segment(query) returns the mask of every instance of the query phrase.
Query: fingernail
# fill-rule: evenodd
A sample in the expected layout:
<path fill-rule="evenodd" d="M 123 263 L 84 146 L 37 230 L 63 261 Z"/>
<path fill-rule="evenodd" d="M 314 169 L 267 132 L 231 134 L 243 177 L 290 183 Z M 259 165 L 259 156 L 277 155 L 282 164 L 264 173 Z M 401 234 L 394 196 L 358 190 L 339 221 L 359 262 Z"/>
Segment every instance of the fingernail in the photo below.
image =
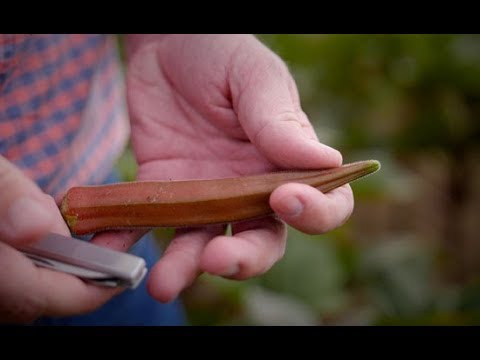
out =
<path fill-rule="evenodd" d="M 51 213 L 40 203 L 36 200 L 30 197 L 20 197 L 14 201 L 7 211 L 6 217 L 7 225 L 7 232 L 11 235 L 12 239 L 19 238 L 34 234 L 38 228 L 44 229 L 45 225 L 51 223 Z"/>
<path fill-rule="evenodd" d="M 279 208 L 277 208 L 277 212 L 281 215 L 287 216 L 290 217 L 298 216 L 303 210 L 303 205 L 300 200 L 296 197 L 294 196 L 290 196 L 283 200 Z"/>
<path fill-rule="evenodd" d="M 223 272 L 218 275 L 225 277 L 229 277 L 233 276 L 238 273 L 240 269 L 238 264 L 234 264 Z"/>

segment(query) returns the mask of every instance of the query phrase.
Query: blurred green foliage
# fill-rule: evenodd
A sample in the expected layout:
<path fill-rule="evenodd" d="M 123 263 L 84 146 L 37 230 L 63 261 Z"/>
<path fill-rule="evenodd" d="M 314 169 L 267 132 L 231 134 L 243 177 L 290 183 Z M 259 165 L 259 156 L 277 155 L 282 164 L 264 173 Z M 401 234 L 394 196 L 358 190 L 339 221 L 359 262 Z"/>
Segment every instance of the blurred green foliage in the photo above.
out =
<path fill-rule="evenodd" d="M 480 35 L 301 35 L 257 35 L 268 46 L 286 61 L 298 85 L 303 108 L 314 125 L 320 140 L 341 150 L 345 162 L 373 158 L 382 161 L 382 171 L 352 184 L 356 202 L 355 212 L 345 225 L 327 234 L 310 236 L 289 228 L 289 238 L 285 257 L 263 276 L 242 283 L 203 275 L 183 296 L 192 324 L 210 325 L 231 324 L 327 324 L 374 325 L 378 324 L 459 325 L 480 323 L 480 249 L 477 220 L 479 208 L 480 162 Z M 127 179 L 134 179 L 135 163 L 128 150 L 119 165 Z"/>
<path fill-rule="evenodd" d="M 299 84 L 302 100 L 306 111 L 319 115 L 314 119 L 337 130 L 338 138 L 335 142 L 343 148 L 366 148 L 381 146 L 391 148 L 396 151 L 416 152 L 419 148 L 431 147 L 443 149 L 478 144 L 480 126 L 478 121 L 480 93 L 480 37 L 476 35 L 271 35 L 260 37 L 286 61 L 303 82 Z"/>

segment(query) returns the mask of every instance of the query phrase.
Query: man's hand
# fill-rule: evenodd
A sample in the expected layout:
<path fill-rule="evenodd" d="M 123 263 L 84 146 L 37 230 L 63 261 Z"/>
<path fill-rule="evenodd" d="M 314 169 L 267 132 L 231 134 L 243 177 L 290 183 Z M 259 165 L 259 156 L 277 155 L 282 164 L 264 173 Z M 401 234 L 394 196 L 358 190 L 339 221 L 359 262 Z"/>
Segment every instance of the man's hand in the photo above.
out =
<path fill-rule="evenodd" d="M 15 245 L 33 242 L 41 238 L 49 232 L 53 232 L 69 236 L 70 233 L 52 197 L 44 193 L 16 167 L 0 155 L 0 215 L 0 323 L 30 323 L 42 315 L 57 316 L 63 316 L 80 314 L 89 312 L 99 307 L 120 290 L 114 289 L 107 289 L 89 285 L 74 276 L 35 266 L 30 259 L 14 249 Z"/>
<path fill-rule="evenodd" d="M 341 165 L 342 158 L 339 152 L 319 142 L 306 114 L 302 111 L 296 86 L 284 62 L 254 37 L 245 35 L 152 35 L 129 37 L 128 47 L 127 92 L 132 125 L 132 141 L 139 167 L 138 180 L 192 179 L 230 177 L 286 169 L 327 168 Z M 179 230 L 162 257 L 149 274 L 148 287 L 152 296 L 162 301 L 171 301 L 201 273 L 205 272 L 233 279 L 244 279 L 262 274 L 283 256 L 286 242 L 286 229 L 283 221 L 300 230 L 311 234 L 326 232 L 342 224 L 349 216 L 353 208 L 353 195 L 348 185 L 326 194 L 306 185 L 286 184 L 276 189 L 271 196 L 270 203 L 278 216 L 232 225 L 232 237 L 224 236 L 225 228 L 221 226 Z"/>

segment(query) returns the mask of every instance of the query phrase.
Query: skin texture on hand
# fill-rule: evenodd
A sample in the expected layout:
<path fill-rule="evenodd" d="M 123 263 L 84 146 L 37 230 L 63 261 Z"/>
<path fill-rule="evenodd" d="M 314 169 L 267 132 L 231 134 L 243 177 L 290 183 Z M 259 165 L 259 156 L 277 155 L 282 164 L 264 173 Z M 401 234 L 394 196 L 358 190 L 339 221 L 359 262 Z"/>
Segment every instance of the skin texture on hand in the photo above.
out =
<path fill-rule="evenodd" d="M 342 165 L 340 152 L 319 143 L 307 117 L 301 109 L 297 88 L 283 61 L 251 35 L 156 35 L 132 37 L 128 45 L 129 57 L 127 80 L 129 109 L 132 121 L 132 140 L 139 167 L 138 180 L 193 179 L 226 177 L 267 172 L 282 169 L 322 168 Z M 325 194 L 305 185 L 287 184 L 275 189 L 269 203 L 279 216 L 232 225 L 232 237 L 224 236 L 225 228 L 221 226 L 179 230 L 162 257 L 149 273 L 148 285 L 151 295 L 162 302 L 171 301 L 203 272 L 235 279 L 244 279 L 262 274 L 284 255 L 286 236 L 285 222 L 302 231 L 313 234 L 323 233 L 341 225 L 349 216 L 353 208 L 353 196 L 348 185 Z M 17 168 L 0 156 L 0 188 L 9 190 L 0 193 L 0 323 L 28 323 L 42 315 L 65 316 L 87 313 L 96 309 L 122 290 L 96 287 L 70 275 L 35 266 L 29 259 L 14 249 L 15 244 L 35 241 L 50 231 L 65 235 L 69 232 L 53 199 L 44 193 Z M 96 235 L 92 242 L 125 252 L 146 231 L 107 232 Z"/>
<path fill-rule="evenodd" d="M 0 191 L 0 323 L 29 323 L 42 315 L 61 316 L 81 314 L 92 311 L 104 303 L 120 290 L 114 289 L 107 289 L 89 285 L 74 276 L 35 266 L 33 262 L 14 248 L 15 244 L 24 244 L 36 241 L 49 232 L 53 232 L 69 236 L 70 233 L 53 198 L 45 194 L 17 168 L 0 155 L 0 188 L 9 191 Z"/>
<path fill-rule="evenodd" d="M 338 151 L 320 143 L 306 115 L 302 110 L 296 85 L 283 61 L 254 37 L 249 35 L 152 35 L 145 37 L 139 35 L 128 38 L 127 96 L 132 125 L 132 142 L 139 167 L 138 180 L 198 179 L 227 177 L 267 172 L 282 169 L 326 168 L 342 165 L 342 157 Z M 285 183 L 271 194 L 270 203 L 278 216 L 232 225 L 232 236 L 225 236 L 225 228 L 221 226 L 179 230 L 162 257 L 149 273 L 148 288 L 151 295 L 162 302 L 171 301 L 203 272 L 235 279 L 244 279 L 262 274 L 284 255 L 286 236 L 285 222 L 302 231 L 312 234 L 319 234 L 340 226 L 351 214 L 353 207 L 353 195 L 348 185 L 325 194 L 306 185 Z M 131 246 L 142 233 L 110 233 L 99 234 L 93 241 L 119 249 Z"/>

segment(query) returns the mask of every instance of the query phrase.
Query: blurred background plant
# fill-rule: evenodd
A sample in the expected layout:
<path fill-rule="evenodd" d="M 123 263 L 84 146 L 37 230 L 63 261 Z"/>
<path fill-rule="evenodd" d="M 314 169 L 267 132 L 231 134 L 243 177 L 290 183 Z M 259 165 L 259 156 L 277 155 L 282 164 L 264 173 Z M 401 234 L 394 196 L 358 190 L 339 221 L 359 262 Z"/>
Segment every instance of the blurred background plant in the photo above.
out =
<path fill-rule="evenodd" d="M 310 236 L 290 228 L 286 256 L 263 276 L 243 282 L 232 281 L 204 275 L 182 296 L 191 325 L 247 324 L 252 325 L 376 325 L 380 324 L 453 325 L 480 324 L 480 238 L 478 234 L 480 204 L 480 35 L 300 35 L 274 34 L 257 36 L 286 61 L 297 82 L 304 110 L 314 125 L 320 140 L 342 151 L 345 162 L 371 158 L 382 161 L 381 171 L 352 185 L 355 196 L 355 209 L 349 221 L 339 229 L 324 235 Z M 136 166 L 128 148 L 118 165 L 126 180 L 134 179 Z M 167 243 L 173 232 L 169 229 L 156 231 L 160 242 Z"/>

